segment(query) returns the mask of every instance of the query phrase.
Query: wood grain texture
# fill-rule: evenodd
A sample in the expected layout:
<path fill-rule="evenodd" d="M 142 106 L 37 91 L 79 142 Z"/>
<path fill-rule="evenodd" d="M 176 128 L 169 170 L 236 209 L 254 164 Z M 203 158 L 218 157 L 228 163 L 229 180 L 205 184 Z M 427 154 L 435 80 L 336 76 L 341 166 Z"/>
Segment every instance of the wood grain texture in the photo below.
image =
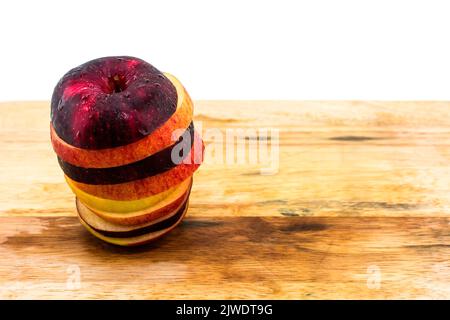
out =
<path fill-rule="evenodd" d="M 65 183 L 49 141 L 49 102 L 7 102 L 0 105 L 0 298 L 262 298 L 450 298 L 450 115 L 450 102 L 379 102 L 199 101 L 195 103 L 196 123 L 201 124 L 204 132 L 216 127 L 221 133 L 231 128 L 255 129 L 266 127 L 280 129 L 279 173 L 269 176 L 260 174 L 260 165 L 211 163 L 207 160 L 195 176 L 188 217 L 171 235 L 152 245 L 137 249 L 121 249 L 104 244 L 91 237 L 79 224 L 75 214 L 74 197 Z M 74 269 L 80 271 L 81 288 L 67 287 Z M 213 138 L 206 133 L 205 140 L 211 149 Z"/>

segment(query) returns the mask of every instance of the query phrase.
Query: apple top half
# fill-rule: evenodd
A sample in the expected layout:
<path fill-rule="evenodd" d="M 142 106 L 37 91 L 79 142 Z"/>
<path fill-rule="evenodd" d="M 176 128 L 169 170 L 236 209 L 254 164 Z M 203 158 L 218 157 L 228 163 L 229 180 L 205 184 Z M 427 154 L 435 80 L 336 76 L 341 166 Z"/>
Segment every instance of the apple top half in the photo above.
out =
<path fill-rule="evenodd" d="M 100 149 L 117 147 L 132 143 L 150 134 L 170 118 L 177 108 L 177 93 L 175 87 L 165 75 L 147 62 L 137 58 L 125 56 L 118 57 L 106 57 L 93 60 L 83 64 L 71 70 L 61 78 L 54 90 L 51 103 L 51 121 L 55 131 L 60 138 L 69 144 L 79 148 L 90 149 Z"/>

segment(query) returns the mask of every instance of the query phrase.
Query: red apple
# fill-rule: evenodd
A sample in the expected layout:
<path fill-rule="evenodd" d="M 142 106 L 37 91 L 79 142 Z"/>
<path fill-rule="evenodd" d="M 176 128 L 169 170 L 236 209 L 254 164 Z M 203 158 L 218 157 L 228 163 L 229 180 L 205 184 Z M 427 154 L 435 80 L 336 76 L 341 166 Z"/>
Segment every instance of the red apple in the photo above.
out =
<path fill-rule="evenodd" d="M 65 74 L 55 88 L 51 102 L 51 122 L 56 133 L 62 140 L 75 147 L 87 149 L 98 149 L 111 148 L 126 145 L 137 141 L 149 135 L 162 125 L 175 113 L 177 105 L 177 94 L 176 89 L 172 83 L 165 75 L 148 63 L 138 58 L 124 57 L 108 57 L 96 59 L 83 64 Z"/>
<path fill-rule="evenodd" d="M 164 73 L 176 88 L 178 102 L 176 111 L 168 120 L 149 135 L 135 142 L 122 146 L 112 148 L 98 149 L 85 149 L 76 147 L 69 144 L 60 138 L 55 131 L 52 124 L 50 124 L 51 141 L 54 149 L 59 158 L 73 165 L 86 168 L 103 168 L 119 166 L 139 161 L 171 145 L 179 136 L 175 132 L 181 134 L 181 130 L 177 131 L 175 130 L 188 128 L 193 116 L 193 106 L 192 101 L 188 94 L 178 79 L 168 73 Z"/>
<path fill-rule="evenodd" d="M 172 230 L 183 218 L 187 210 L 193 174 L 202 162 L 204 146 L 201 137 L 194 131 L 192 101 L 184 88 L 176 78 L 168 74 L 164 74 L 143 60 L 131 57 L 122 56 L 95 59 L 69 71 L 59 82 L 54 90 L 51 103 L 51 115 L 50 132 L 52 144 L 67 182 L 77 196 L 77 209 L 81 223 L 95 236 L 108 242 L 120 245 L 136 245 L 149 242 Z"/>

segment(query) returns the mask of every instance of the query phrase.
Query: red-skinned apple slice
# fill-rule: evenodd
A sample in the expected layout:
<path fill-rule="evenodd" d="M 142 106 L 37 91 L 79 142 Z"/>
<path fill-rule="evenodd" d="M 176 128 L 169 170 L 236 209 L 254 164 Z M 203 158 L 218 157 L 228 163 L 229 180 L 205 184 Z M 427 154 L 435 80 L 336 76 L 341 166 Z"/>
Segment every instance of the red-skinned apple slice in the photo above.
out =
<path fill-rule="evenodd" d="M 204 147 L 203 142 L 199 135 L 195 132 L 195 140 L 190 152 L 186 159 L 187 161 L 180 164 L 168 171 L 143 179 L 120 184 L 104 185 L 94 185 L 77 182 L 66 176 L 70 183 L 79 189 L 90 194 L 104 199 L 121 200 L 136 200 L 160 193 L 178 184 L 193 175 L 203 160 L 203 153 Z"/>
<path fill-rule="evenodd" d="M 165 172 L 176 166 L 180 162 L 182 157 L 187 157 L 190 149 L 194 141 L 194 127 L 192 121 L 189 127 L 178 140 L 170 146 L 146 158 L 136 162 L 121 166 L 108 168 L 87 168 L 75 166 L 69 163 L 64 161 L 58 157 L 59 164 L 64 173 L 73 180 L 79 182 L 96 185 L 107 184 L 119 184 L 142 179 Z M 177 161 L 172 161 L 173 155 L 179 150 L 187 151 L 182 153 Z"/>
<path fill-rule="evenodd" d="M 85 149 L 76 147 L 69 144 L 60 138 L 56 133 L 51 123 L 50 126 L 50 131 L 53 148 L 59 157 L 65 161 L 74 165 L 87 168 L 104 168 L 124 165 L 141 160 L 171 145 L 179 136 L 172 136 L 173 132 L 182 134 L 182 130 L 177 130 L 187 128 L 192 120 L 193 112 L 193 104 L 191 99 L 181 83 L 172 75 L 165 73 L 165 75 L 174 85 L 176 89 L 178 97 L 177 109 L 173 115 L 163 124 L 150 134 L 143 138 L 133 143 L 112 148 L 98 149 Z"/>

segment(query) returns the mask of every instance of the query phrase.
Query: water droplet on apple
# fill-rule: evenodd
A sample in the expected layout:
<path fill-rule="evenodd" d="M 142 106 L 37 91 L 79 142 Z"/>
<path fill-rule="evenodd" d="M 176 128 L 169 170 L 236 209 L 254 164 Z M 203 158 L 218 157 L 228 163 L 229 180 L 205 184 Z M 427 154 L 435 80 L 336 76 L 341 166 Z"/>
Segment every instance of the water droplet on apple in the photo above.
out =
<path fill-rule="evenodd" d="M 148 135 L 148 130 L 145 128 L 139 128 L 138 131 L 140 134 L 146 136 L 144 135 Z"/>
<path fill-rule="evenodd" d="M 57 110 L 60 111 L 64 108 L 64 102 L 61 100 L 60 100 L 57 107 Z"/>
<path fill-rule="evenodd" d="M 129 118 L 128 114 L 125 112 L 120 112 L 119 114 L 119 118 L 123 120 L 128 120 Z"/>

